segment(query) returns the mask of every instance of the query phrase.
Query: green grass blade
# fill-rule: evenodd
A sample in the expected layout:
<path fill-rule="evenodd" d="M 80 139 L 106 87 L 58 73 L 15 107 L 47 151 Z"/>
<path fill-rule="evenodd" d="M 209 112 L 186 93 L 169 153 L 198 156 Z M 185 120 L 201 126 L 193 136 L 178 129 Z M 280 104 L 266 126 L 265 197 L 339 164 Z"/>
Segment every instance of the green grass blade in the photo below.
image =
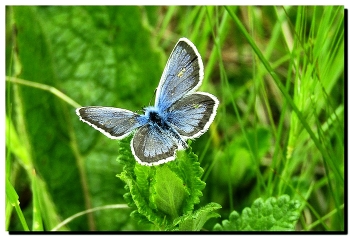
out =
<path fill-rule="evenodd" d="M 15 190 L 11 183 L 6 179 L 6 189 L 5 187 L 6 193 L 6 200 L 13 206 L 14 206 L 21 223 L 23 228 L 25 231 L 29 231 L 29 230 L 28 226 L 21 209 L 19 205 L 19 199 L 18 195 Z M 5 225 L 8 226 L 8 224 Z"/>

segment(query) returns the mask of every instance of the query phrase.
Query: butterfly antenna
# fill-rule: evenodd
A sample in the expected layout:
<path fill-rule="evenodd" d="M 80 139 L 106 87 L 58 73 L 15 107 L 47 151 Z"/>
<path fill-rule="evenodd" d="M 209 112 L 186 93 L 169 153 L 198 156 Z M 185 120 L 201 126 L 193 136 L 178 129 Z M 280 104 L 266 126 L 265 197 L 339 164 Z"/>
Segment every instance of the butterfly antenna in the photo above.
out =
<path fill-rule="evenodd" d="M 152 99 L 153 99 L 153 102 L 155 100 L 155 96 L 157 91 L 157 87 L 154 91 Z M 149 101 L 149 106 L 151 106 L 151 101 Z"/>

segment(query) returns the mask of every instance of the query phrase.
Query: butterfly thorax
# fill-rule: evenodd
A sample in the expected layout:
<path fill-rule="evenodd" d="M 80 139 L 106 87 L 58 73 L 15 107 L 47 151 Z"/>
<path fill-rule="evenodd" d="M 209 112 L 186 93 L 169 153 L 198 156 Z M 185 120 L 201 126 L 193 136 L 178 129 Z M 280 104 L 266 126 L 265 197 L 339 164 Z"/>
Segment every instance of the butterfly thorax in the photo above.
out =
<path fill-rule="evenodd" d="M 164 118 L 164 117 L 156 107 L 150 106 L 144 109 L 146 117 L 147 117 L 148 121 L 151 125 L 158 125 L 160 128 L 165 129 L 169 129 L 169 124 L 167 124 Z"/>

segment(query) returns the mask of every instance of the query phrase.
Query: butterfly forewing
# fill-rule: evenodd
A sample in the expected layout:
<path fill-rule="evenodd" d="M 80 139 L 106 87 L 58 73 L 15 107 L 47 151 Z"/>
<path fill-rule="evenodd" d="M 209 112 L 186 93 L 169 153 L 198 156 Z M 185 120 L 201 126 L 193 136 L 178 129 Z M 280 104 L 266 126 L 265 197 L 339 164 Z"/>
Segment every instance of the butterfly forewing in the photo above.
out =
<path fill-rule="evenodd" d="M 128 135 L 134 130 L 142 125 L 139 121 L 140 115 L 139 115 L 128 110 L 110 107 L 91 106 L 89 107 L 83 107 L 76 110 L 77 115 L 79 116 L 82 121 L 88 124 L 101 132 L 110 138 L 115 139 L 122 139 Z"/>
<path fill-rule="evenodd" d="M 195 46 L 188 40 L 184 38 L 181 38 L 173 50 L 169 58 L 161 78 L 159 85 L 157 89 L 155 105 L 157 107 L 162 111 L 166 111 L 171 105 L 181 98 L 187 94 L 196 90 L 201 84 L 204 75 L 203 68 L 203 63 L 201 58 Z"/>

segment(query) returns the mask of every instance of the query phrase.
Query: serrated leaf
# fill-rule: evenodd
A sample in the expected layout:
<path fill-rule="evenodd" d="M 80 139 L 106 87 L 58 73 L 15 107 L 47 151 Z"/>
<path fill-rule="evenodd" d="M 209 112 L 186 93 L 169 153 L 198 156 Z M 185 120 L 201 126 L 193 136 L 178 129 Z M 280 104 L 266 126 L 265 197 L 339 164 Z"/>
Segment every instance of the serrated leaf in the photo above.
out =
<path fill-rule="evenodd" d="M 149 187 L 150 185 L 151 180 L 150 176 L 151 177 L 155 176 L 152 174 L 156 171 L 153 169 L 148 168 L 150 167 L 140 165 L 136 164 L 138 165 L 135 165 L 134 171 L 137 183 L 141 193 L 142 193 L 142 195 L 146 197 L 150 195 Z"/>
<path fill-rule="evenodd" d="M 133 218 L 138 221 L 138 223 L 142 225 L 143 224 L 149 224 L 151 223 L 145 216 L 141 214 L 136 210 L 134 211 L 129 215 Z"/>
<path fill-rule="evenodd" d="M 155 172 L 151 170 L 155 168 L 146 166 L 143 167 L 137 164 L 131 152 L 130 147 L 130 143 L 132 136 L 130 136 L 120 141 L 120 148 L 119 150 L 120 154 L 117 159 L 121 163 L 123 164 L 123 173 L 116 175 L 126 183 L 127 192 L 124 196 L 129 206 L 136 206 L 138 213 L 145 217 L 148 221 L 153 223 L 159 228 L 163 228 L 159 225 L 166 225 L 166 220 L 164 224 L 164 213 L 159 213 L 152 209 L 152 205 L 150 205 L 149 198 L 149 193 L 145 190 L 150 188 L 148 183 L 144 180 L 152 180 Z M 140 215 L 133 213 L 132 216 L 137 218 L 137 221 L 145 222 L 144 218 L 140 218 Z"/>
<path fill-rule="evenodd" d="M 168 229 L 175 218 L 192 212 L 195 204 L 199 203 L 202 194 L 201 190 L 205 187 L 205 183 L 199 179 L 204 171 L 199 165 L 197 156 L 191 152 L 190 148 L 185 151 L 177 152 L 177 158 L 173 161 L 157 166 L 142 166 L 136 163 L 130 149 L 130 144 L 131 136 L 120 141 L 120 155 L 117 160 L 124 165 L 122 174 L 116 175 L 127 184 L 128 194 L 124 195 L 129 205 L 136 205 L 138 213 L 145 217 L 160 229 Z M 141 219 L 139 215 L 133 214 L 134 217 Z"/>
<path fill-rule="evenodd" d="M 127 185 L 133 201 L 137 208 L 137 211 L 144 216 L 151 222 L 157 225 L 158 227 L 158 224 L 163 223 L 164 218 L 157 213 L 152 210 L 147 199 L 143 196 L 142 195 L 138 186 L 136 182 L 129 177 L 124 173 L 121 174 L 117 176 L 122 179 Z"/>
<path fill-rule="evenodd" d="M 177 230 L 184 231 L 197 231 L 201 230 L 204 225 L 209 219 L 214 218 L 220 217 L 220 215 L 214 211 L 221 208 L 221 205 L 220 205 L 216 203 L 210 203 L 205 206 L 197 210 L 193 213 L 189 214 L 186 215 L 176 219 L 173 224 L 174 224 L 174 226 L 180 225 L 179 226 Z"/>
<path fill-rule="evenodd" d="M 295 200 L 290 200 L 289 195 L 283 195 L 277 199 L 273 197 L 269 198 L 264 202 L 261 197 L 255 200 L 251 208 L 245 208 L 243 211 L 241 216 L 235 211 L 232 212 L 229 217 L 229 220 L 223 220 L 222 225 L 218 224 L 214 225 L 214 230 L 233 231 L 237 231 L 241 230 L 250 231 L 254 230 L 258 231 L 293 230 L 295 229 L 295 223 L 299 217 L 299 211 L 300 203 Z"/>
<path fill-rule="evenodd" d="M 202 190 L 204 189 L 206 184 L 200 179 L 203 173 L 203 169 L 200 166 L 197 155 L 193 154 L 191 146 L 185 151 L 180 151 L 176 154 L 178 155 L 175 161 L 167 163 L 170 169 L 175 172 L 177 176 L 181 178 L 186 189 L 190 195 L 185 201 L 183 205 L 183 214 L 191 213 L 194 209 L 194 205 L 200 203 L 200 198 L 203 194 L 202 195 Z"/>

